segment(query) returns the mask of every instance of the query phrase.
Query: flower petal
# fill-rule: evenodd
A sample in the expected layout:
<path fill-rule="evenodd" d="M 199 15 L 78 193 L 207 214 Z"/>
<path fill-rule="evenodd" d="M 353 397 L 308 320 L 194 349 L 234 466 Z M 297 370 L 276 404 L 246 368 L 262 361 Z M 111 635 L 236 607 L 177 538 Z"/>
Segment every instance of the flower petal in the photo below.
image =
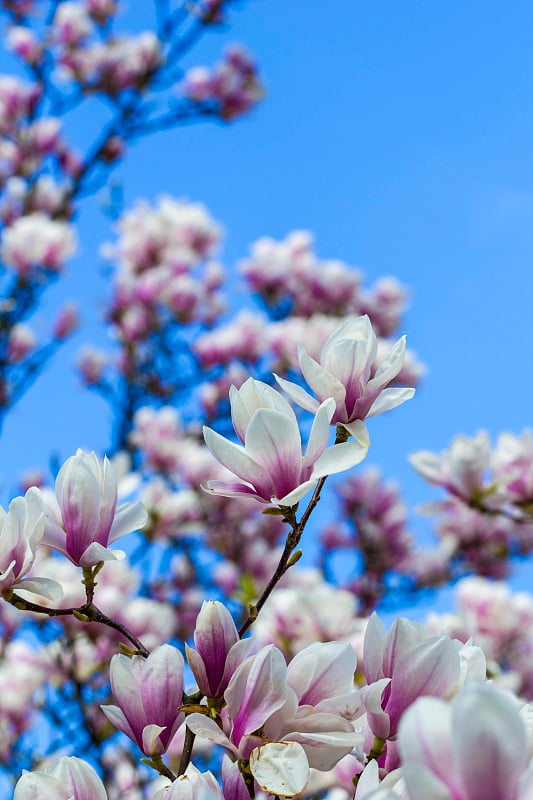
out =
<path fill-rule="evenodd" d="M 250 755 L 250 770 L 263 791 L 282 797 L 291 797 L 303 791 L 309 779 L 309 765 L 303 748 L 297 742 L 271 742 L 254 749 Z"/>
<path fill-rule="evenodd" d="M 291 399 L 295 403 L 306 410 L 316 413 L 320 403 L 314 398 L 299 385 L 284 379 L 274 373 L 274 376 L 278 384 L 281 388 Z"/>
<path fill-rule="evenodd" d="M 303 348 L 299 348 L 299 360 L 302 373 L 309 386 L 321 401 L 327 398 L 331 397 L 335 399 L 337 407 L 343 407 L 346 394 L 346 389 L 342 382 L 322 366 L 309 356 Z"/>
<path fill-rule="evenodd" d="M 237 476 L 246 482 L 251 483 L 254 487 L 259 488 L 269 483 L 268 476 L 263 468 L 250 457 L 250 455 L 242 446 L 235 444 L 208 427 L 204 427 L 203 431 L 205 443 L 210 451 L 219 462 Z"/>
<path fill-rule="evenodd" d="M 268 475 L 273 488 L 272 494 L 278 497 L 282 497 L 301 484 L 302 466 L 301 435 L 296 421 L 275 410 L 269 409 L 261 409 L 256 411 L 248 427 L 246 435 L 246 451 L 254 462 L 262 467 Z M 255 487 L 255 482 L 243 475 L 239 476 L 251 481 Z"/>
<path fill-rule="evenodd" d="M 315 416 L 310 433 L 303 464 L 304 467 L 313 465 L 320 457 L 327 446 L 330 432 L 330 424 L 336 407 L 333 398 L 329 398 L 321 404 Z"/>
<path fill-rule="evenodd" d="M 121 550 L 111 550 L 102 546 L 102 545 L 97 542 L 93 542 L 84 552 L 80 558 L 78 564 L 83 567 L 95 566 L 102 561 L 121 560 L 125 558 L 125 552 Z"/>
<path fill-rule="evenodd" d="M 37 577 L 33 578 L 29 577 L 21 580 L 16 583 L 13 588 L 22 590 L 36 594 L 46 598 L 54 602 L 59 601 L 63 596 L 63 588 L 59 583 L 51 579 Z"/>
<path fill-rule="evenodd" d="M 350 441 L 334 445 L 325 451 L 317 461 L 313 469 L 312 478 L 318 478 L 328 475 L 334 474 L 351 468 L 362 462 L 366 457 L 368 453 L 368 447 L 364 447 L 356 441 Z"/>
<path fill-rule="evenodd" d="M 122 536 L 132 532 L 143 528 L 147 521 L 148 517 L 147 511 L 142 502 L 137 501 L 121 504 L 116 511 L 114 520 L 111 527 L 108 541 L 111 543 Z"/>
<path fill-rule="evenodd" d="M 415 388 L 389 388 L 382 390 L 377 398 L 372 404 L 366 416 L 368 418 L 375 416 L 396 407 L 410 399 L 415 395 Z"/>

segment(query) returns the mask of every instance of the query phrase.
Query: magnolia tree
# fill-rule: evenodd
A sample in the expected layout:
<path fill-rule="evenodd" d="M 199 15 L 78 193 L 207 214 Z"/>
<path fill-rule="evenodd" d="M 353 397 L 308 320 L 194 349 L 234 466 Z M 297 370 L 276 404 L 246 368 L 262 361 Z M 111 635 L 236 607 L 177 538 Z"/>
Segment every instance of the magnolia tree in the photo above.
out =
<path fill-rule="evenodd" d="M 533 550 L 533 435 L 504 433 L 493 445 L 485 433 L 457 437 L 443 453 L 411 453 L 411 465 L 443 493 L 426 511 L 437 516 L 435 547 L 421 551 L 409 529 L 406 509 L 396 486 L 362 464 L 380 427 L 375 418 L 412 399 L 425 370 L 399 335 L 406 297 L 404 286 L 389 276 L 368 287 L 359 272 L 339 261 L 320 260 L 306 231 L 256 242 L 239 268 L 250 297 L 246 307 L 232 308 L 219 255 L 222 228 L 202 205 L 166 197 L 122 211 L 105 253 L 115 267 L 104 314 L 115 344 L 104 352 L 87 344 L 77 363 L 83 382 L 110 403 L 116 424 L 106 454 L 79 450 L 59 468 L 53 487 L 34 477 L 0 515 L 0 765 L 7 797 L 18 799 L 239 800 L 286 797 L 372 800 L 525 800 L 533 797 L 533 657 L 533 597 L 511 594 L 502 582 L 512 557 Z M 217 66 L 183 70 L 182 61 L 200 39 L 228 21 L 233 11 L 229 0 L 154 1 L 152 27 L 134 35 L 125 31 L 117 0 L 4 0 L 0 3 L 7 44 L 20 61 L 17 73 L 0 76 L 0 188 L 1 192 L 0 415 L 3 420 L 79 322 L 73 304 L 60 309 L 45 341 L 39 342 L 30 323 L 47 288 L 61 277 L 78 241 L 74 225 L 80 199 L 102 186 L 133 140 L 156 130 L 207 118 L 230 123 L 257 103 L 263 91 L 255 64 L 242 48 L 231 48 Z M 374 610 L 417 591 L 459 578 L 457 612 L 417 623 L 398 617 L 388 632 Z M 108 115 L 84 151 L 77 151 L 65 132 L 64 119 L 86 104 L 100 104 Z M 311 515 L 322 530 L 316 566 L 298 567 Z M 318 507 L 329 475 L 338 475 L 334 486 L 337 520 L 323 525 Z"/>

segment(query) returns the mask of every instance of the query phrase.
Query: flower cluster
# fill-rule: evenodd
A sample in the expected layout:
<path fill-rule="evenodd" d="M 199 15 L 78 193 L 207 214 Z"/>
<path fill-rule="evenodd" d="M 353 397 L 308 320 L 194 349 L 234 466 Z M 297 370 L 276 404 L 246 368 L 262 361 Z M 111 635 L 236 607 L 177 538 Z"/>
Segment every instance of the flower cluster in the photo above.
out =
<path fill-rule="evenodd" d="M 225 120 L 229 121 L 249 111 L 263 97 L 263 89 L 258 76 L 256 66 L 253 60 L 243 48 L 234 45 L 226 54 L 224 61 L 212 70 L 205 67 L 194 67 L 187 71 L 182 87 L 183 92 L 192 102 L 214 104 L 217 113 Z"/>
<path fill-rule="evenodd" d="M 26 389 L 73 327 L 65 324 L 35 348 L 22 341 L 20 326 L 35 313 L 43 290 L 62 275 L 66 263 L 77 251 L 77 238 L 73 224 L 79 199 L 103 185 L 110 170 L 124 155 L 130 141 L 152 131 L 212 115 L 215 110 L 228 120 L 243 113 L 260 98 L 255 65 L 239 48 L 234 48 L 212 78 L 213 99 L 205 107 L 176 92 L 176 85 L 185 71 L 178 63 L 187 48 L 191 29 L 199 24 L 200 32 L 224 17 L 224 0 L 190 5 L 177 15 L 169 6 L 156 15 L 152 28 L 129 34 L 116 23 L 121 10 L 118 0 L 60 0 L 46 13 L 30 0 L 7 0 L 0 5 L 6 20 L 6 43 L 11 52 L 23 62 L 20 70 L 30 76 L 29 80 L 8 73 L 0 76 L 0 256 L 7 270 L 2 283 L 2 334 L 0 338 L 0 416 L 4 416 L 14 402 Z M 135 342 L 156 329 L 153 309 L 144 312 L 143 303 L 161 303 L 175 320 L 214 319 L 221 310 L 213 294 L 221 275 L 217 265 L 206 265 L 202 278 L 188 274 L 193 262 L 181 263 L 181 255 L 175 254 L 181 266 L 172 265 L 171 274 L 151 274 L 139 295 L 128 279 L 123 280 L 117 305 L 109 315 L 120 326 L 124 342 Z M 146 383 L 161 397 L 168 391 L 168 383 L 153 378 L 154 370 L 139 370 L 151 374 Z M 135 357 L 121 360 L 121 368 L 131 379 Z M 87 367 L 88 385 L 101 386 L 94 369 Z M 88 124 L 71 125 L 72 111 Z M 190 244 L 192 250 L 202 249 L 198 240 Z M 204 250 L 194 261 L 203 260 L 207 254 Z M 151 301 L 140 295 L 151 292 Z M 182 234 L 188 224 L 182 219 Z"/>
<path fill-rule="evenodd" d="M 438 454 L 423 450 L 410 456 L 410 460 L 415 469 L 430 483 L 443 488 L 447 494 L 446 500 L 431 504 L 427 510 L 441 515 L 437 530 L 442 541 L 456 562 L 463 562 L 481 574 L 494 577 L 503 577 L 506 573 L 509 554 L 531 552 L 533 545 L 533 521 L 531 514 L 533 491 L 533 438 L 530 430 L 526 430 L 519 436 L 509 433 L 502 433 L 493 450 L 487 432 L 480 431 L 473 437 L 459 436 L 454 439 L 449 449 Z"/>
<path fill-rule="evenodd" d="M 221 278 L 220 267 L 210 259 L 220 240 L 220 229 L 202 205 L 176 201 L 164 196 L 155 208 L 142 204 L 123 216 L 119 224 L 119 240 L 115 247 L 107 249 L 106 253 L 118 261 L 120 268 L 116 281 L 116 290 L 110 313 L 123 342 L 134 343 L 148 339 L 151 334 L 158 331 L 169 318 L 182 323 L 203 318 L 208 319 L 218 312 L 220 303 L 217 293 Z M 201 273 L 198 269 L 203 262 L 206 267 Z"/>
<path fill-rule="evenodd" d="M 320 261 L 313 250 L 313 238 L 307 231 L 295 231 L 280 242 L 267 238 L 259 239 L 251 248 L 251 257 L 242 263 L 241 270 L 252 289 L 260 295 L 267 305 L 279 309 L 290 309 L 293 315 L 306 317 L 319 313 L 338 316 L 369 314 L 378 335 L 386 337 L 392 335 L 397 328 L 406 303 L 406 291 L 396 280 L 389 278 L 380 279 L 372 291 L 362 289 L 362 276 L 360 272 L 337 260 Z"/>

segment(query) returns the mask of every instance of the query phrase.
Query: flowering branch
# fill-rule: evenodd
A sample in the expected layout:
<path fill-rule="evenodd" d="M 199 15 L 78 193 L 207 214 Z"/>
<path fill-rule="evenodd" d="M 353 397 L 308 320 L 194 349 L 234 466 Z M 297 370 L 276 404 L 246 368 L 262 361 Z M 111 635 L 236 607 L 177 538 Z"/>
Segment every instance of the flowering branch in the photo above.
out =
<path fill-rule="evenodd" d="M 62 609 L 56 609 L 48 608 L 24 599 L 13 592 L 8 592 L 3 595 L 4 599 L 16 608 L 20 610 L 44 614 L 51 618 L 63 616 L 73 616 L 81 622 L 97 622 L 118 631 L 134 645 L 136 653 L 146 658 L 150 652 L 137 637 L 136 637 L 123 625 L 113 620 L 106 615 L 91 602 L 77 607 Z"/>

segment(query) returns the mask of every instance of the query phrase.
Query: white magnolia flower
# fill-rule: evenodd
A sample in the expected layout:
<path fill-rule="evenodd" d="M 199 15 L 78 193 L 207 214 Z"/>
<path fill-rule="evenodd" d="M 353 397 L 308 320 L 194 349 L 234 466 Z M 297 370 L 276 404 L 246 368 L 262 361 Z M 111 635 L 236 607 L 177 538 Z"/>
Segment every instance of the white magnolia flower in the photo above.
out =
<path fill-rule="evenodd" d="M 335 402 L 335 409 L 331 420 L 332 424 L 343 424 L 348 431 L 362 442 L 368 444 L 366 430 L 362 421 L 399 405 L 412 397 L 415 390 L 411 388 L 387 388 L 400 372 L 405 358 L 405 336 L 398 340 L 381 362 L 376 364 L 378 341 L 367 315 L 349 320 L 333 332 L 322 349 L 319 363 L 309 356 L 303 347 L 299 348 L 299 362 L 303 376 L 318 399 L 314 398 L 299 386 L 276 376 L 278 383 L 295 403 L 310 411 L 316 411 L 319 404 L 332 397 Z"/>
<path fill-rule="evenodd" d="M 364 459 L 368 449 L 357 442 L 347 442 L 327 448 L 330 422 L 335 409 L 334 400 L 328 399 L 318 407 L 304 455 L 296 416 L 288 402 L 276 391 L 264 383 L 250 379 L 238 390 L 232 387 L 230 394 L 231 413 L 235 430 L 244 446 L 233 443 L 211 429 L 204 426 L 204 438 L 208 448 L 218 461 L 238 477 L 239 481 L 209 481 L 206 488 L 215 494 L 232 497 L 243 495 L 257 499 L 261 502 L 284 506 L 293 506 L 315 485 L 319 478 L 351 468 Z"/>

